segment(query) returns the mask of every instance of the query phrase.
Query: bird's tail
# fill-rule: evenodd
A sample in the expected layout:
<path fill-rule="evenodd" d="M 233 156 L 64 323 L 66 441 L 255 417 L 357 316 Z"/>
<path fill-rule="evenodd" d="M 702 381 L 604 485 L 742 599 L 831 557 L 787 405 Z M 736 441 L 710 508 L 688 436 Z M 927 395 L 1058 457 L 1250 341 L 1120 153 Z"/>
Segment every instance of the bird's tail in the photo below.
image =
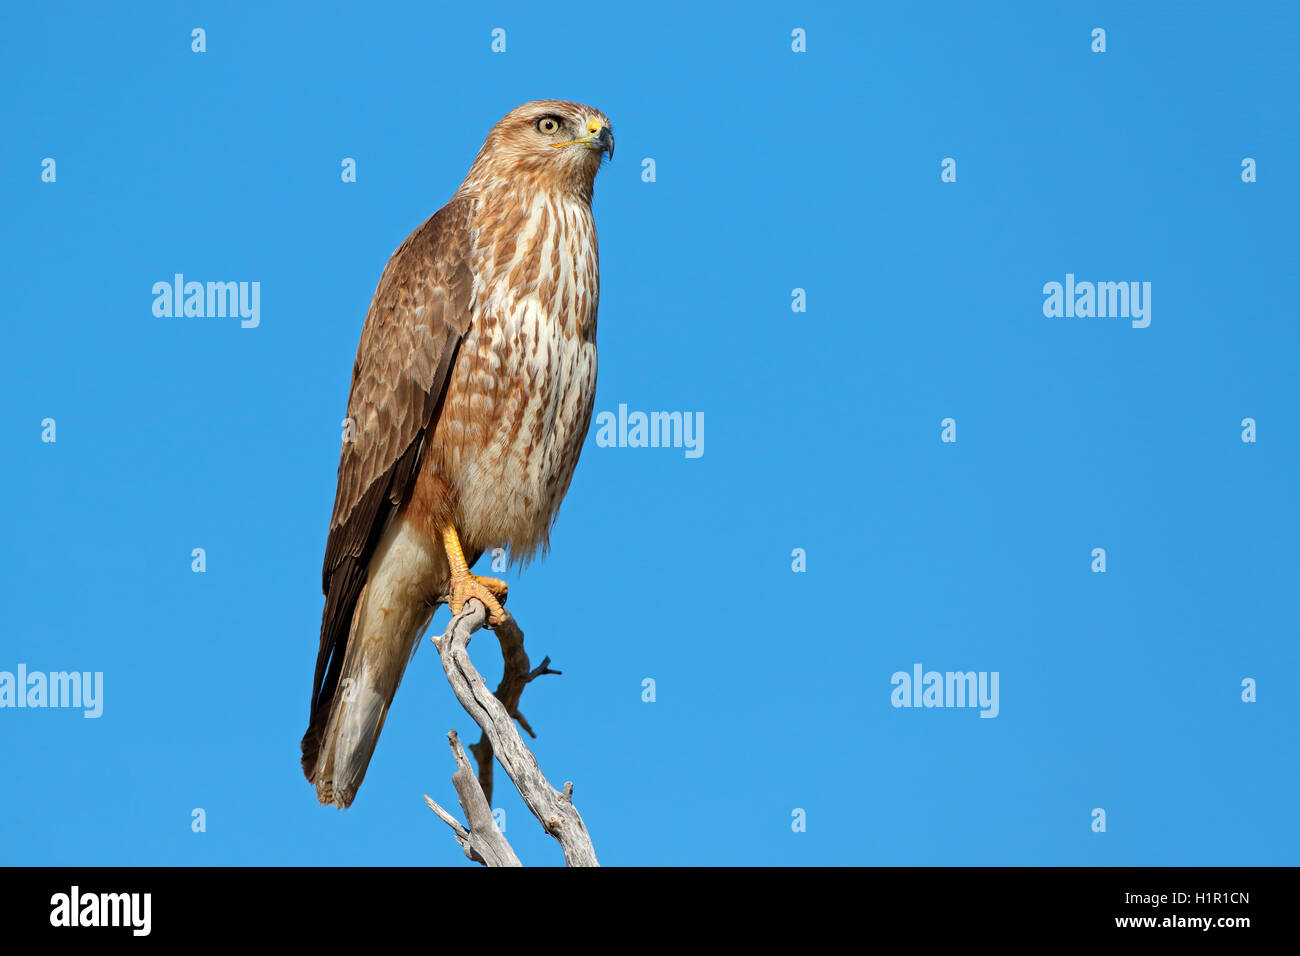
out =
<path fill-rule="evenodd" d="M 304 773 L 316 788 L 319 802 L 345 808 L 351 804 L 364 778 L 389 709 L 407 665 L 435 608 L 415 603 L 394 611 L 371 606 L 375 582 L 369 583 L 360 595 L 351 627 L 339 681 L 330 698 L 320 700 L 302 742 Z"/>

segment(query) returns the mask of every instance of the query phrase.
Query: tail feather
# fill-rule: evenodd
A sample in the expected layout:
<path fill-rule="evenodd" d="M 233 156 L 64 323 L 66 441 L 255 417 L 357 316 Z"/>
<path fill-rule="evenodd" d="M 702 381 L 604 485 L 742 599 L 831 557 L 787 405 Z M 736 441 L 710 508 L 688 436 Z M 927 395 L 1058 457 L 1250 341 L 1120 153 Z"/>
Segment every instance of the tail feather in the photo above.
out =
<path fill-rule="evenodd" d="M 355 627 L 350 639 L 339 684 L 330 700 L 322 701 L 303 740 L 303 766 L 309 780 L 315 784 L 320 802 L 345 808 L 351 805 L 367 771 L 391 704 L 407 665 L 432 614 L 430 607 L 404 641 L 390 639 L 393 635 L 367 635 L 358 641 Z"/>
<path fill-rule="evenodd" d="M 345 808 L 351 805 L 364 778 L 393 699 L 408 664 L 437 606 L 427 596 L 445 591 L 446 559 L 399 522 L 373 560 L 368 580 L 357 600 L 337 684 L 317 702 L 302 742 L 302 767 L 307 780 L 315 785 L 319 802 Z"/>

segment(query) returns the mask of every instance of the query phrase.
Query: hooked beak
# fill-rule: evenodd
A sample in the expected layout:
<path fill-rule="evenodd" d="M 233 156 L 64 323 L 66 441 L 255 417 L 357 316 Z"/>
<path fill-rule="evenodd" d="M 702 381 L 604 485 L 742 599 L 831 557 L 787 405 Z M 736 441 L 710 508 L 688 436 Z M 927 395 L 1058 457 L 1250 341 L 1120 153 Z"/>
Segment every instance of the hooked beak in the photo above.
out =
<path fill-rule="evenodd" d="M 608 127 L 602 126 L 596 138 L 596 147 L 608 154 L 610 160 L 612 161 L 615 147 L 615 143 L 613 135 L 611 131 Z"/>

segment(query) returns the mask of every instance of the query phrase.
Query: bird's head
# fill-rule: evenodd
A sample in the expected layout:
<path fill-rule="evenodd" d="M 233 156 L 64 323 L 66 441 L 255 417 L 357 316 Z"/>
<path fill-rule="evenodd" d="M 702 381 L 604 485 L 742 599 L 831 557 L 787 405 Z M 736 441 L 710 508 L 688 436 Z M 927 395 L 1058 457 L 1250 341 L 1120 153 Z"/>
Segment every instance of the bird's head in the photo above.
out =
<path fill-rule="evenodd" d="M 600 110 L 578 103 L 556 100 L 540 100 L 524 104 L 507 113 L 490 131 L 466 180 L 466 185 L 532 185 L 540 189 L 574 191 L 590 197 L 596 173 L 605 154 L 614 157 L 614 139 L 608 118 Z"/>

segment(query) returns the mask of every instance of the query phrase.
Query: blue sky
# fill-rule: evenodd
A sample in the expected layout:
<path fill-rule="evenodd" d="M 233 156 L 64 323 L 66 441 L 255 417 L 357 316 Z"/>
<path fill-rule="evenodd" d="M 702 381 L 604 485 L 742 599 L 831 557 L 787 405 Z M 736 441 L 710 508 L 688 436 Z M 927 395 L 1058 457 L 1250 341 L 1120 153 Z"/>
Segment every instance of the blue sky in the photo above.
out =
<path fill-rule="evenodd" d="M 1296 864 L 1297 854 L 1297 420 L 1295 98 L 1300 17 L 1293 4 L 1008 4 L 771 5 L 720 12 L 694 5 L 319 5 L 310 11 L 199 3 L 8 8 L 0 34 L 6 133 L 0 163 L 6 279 L 0 526 L 10 549 L 1 580 L 0 670 L 103 672 L 103 716 L 67 709 L 0 709 L 0 862 L 24 864 L 468 864 L 420 794 L 454 806 L 447 729 L 478 739 L 427 646 L 413 660 L 356 803 L 346 814 L 318 806 L 298 767 L 322 609 L 319 578 L 352 360 L 367 304 L 391 250 L 454 192 L 493 121 L 518 103 L 545 96 L 590 102 L 611 117 L 619 148 L 595 188 L 602 271 L 598 409 L 703 413 L 705 451 L 586 446 L 545 559 L 508 579 L 531 654 L 565 672 L 532 685 L 523 699 L 541 765 L 556 785 L 569 779 L 603 864 Z M 173 277 L 261 283 L 261 323 L 153 316 L 151 286 Z M 892 707 L 893 673 L 925 670 L 999 673 L 999 710 Z M 1043 286 L 1077 280 L 1151 283 L 1151 320 L 1045 317 Z M 508 837 L 526 863 L 559 864 L 561 855 L 498 775 Z M 494 684 L 500 657 L 485 634 L 474 656 Z M 357 159 L 357 183 L 341 182 L 342 158 Z M 206 53 L 191 52 L 191 28 L 206 29 Z"/>

